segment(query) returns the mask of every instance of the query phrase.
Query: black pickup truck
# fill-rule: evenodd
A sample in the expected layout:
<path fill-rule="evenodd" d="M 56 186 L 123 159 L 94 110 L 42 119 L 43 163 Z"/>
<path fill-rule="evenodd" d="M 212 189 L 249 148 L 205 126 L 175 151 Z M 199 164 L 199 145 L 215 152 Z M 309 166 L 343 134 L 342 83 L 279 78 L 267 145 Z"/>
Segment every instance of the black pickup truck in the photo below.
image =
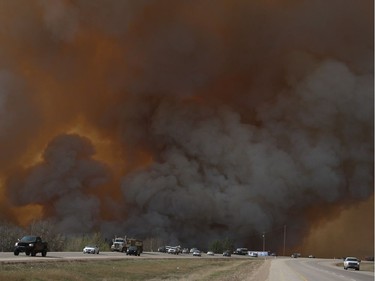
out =
<path fill-rule="evenodd" d="M 18 256 L 20 252 L 25 252 L 26 256 L 27 255 L 35 256 L 37 253 L 41 253 L 43 257 L 45 257 L 47 253 L 48 249 L 48 243 L 42 241 L 41 237 L 37 236 L 27 235 L 29 236 L 25 236 L 17 242 L 15 243 L 14 254 L 14 255 Z"/>

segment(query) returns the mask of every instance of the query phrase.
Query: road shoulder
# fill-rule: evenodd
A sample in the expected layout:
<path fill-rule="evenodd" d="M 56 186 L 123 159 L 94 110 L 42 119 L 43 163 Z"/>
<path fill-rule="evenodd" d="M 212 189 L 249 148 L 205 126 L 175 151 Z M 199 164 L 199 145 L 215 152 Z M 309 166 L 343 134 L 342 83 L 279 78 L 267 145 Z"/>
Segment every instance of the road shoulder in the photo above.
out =
<path fill-rule="evenodd" d="M 252 274 L 248 280 L 251 281 L 268 281 L 269 273 L 271 262 L 271 260 L 270 259 L 266 259 L 262 265 Z"/>

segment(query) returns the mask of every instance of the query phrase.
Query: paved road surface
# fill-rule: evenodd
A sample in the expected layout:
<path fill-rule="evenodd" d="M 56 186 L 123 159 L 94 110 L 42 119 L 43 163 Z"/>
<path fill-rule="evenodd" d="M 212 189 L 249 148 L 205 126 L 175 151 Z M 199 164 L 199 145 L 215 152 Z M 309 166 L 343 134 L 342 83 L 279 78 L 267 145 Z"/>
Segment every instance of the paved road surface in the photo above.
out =
<path fill-rule="evenodd" d="M 177 255 L 155 252 L 145 252 L 139 256 L 128 256 L 124 253 L 118 252 L 101 252 L 98 254 L 84 254 L 81 252 L 48 252 L 46 257 L 42 257 L 39 252 L 35 257 L 27 256 L 23 253 L 20 253 L 19 256 L 15 256 L 12 252 L 0 252 L 0 263 L 8 263 L 27 262 L 31 261 L 35 262 L 58 261 L 80 260 L 93 259 L 100 260 L 111 259 L 109 260 L 135 258 L 139 259 L 150 258 L 195 258 L 193 259 L 202 258 L 223 258 L 222 255 L 209 256 L 204 253 L 203 252 L 201 257 L 195 257 L 190 254 L 181 254 Z M 233 255 L 229 259 L 236 258 L 247 258 L 244 256 L 239 256 Z"/>
<path fill-rule="evenodd" d="M 316 259 L 299 258 L 295 259 L 289 258 L 280 258 L 272 260 L 268 281 L 374 281 L 374 274 L 370 272 L 349 270 L 345 270 L 340 267 L 334 266 L 334 264 L 339 262 L 338 260 Z"/>
<path fill-rule="evenodd" d="M 256 281 L 374 281 L 374 273 L 363 271 L 345 270 L 341 267 L 338 267 L 333 264 L 340 262 L 339 260 L 328 259 L 288 258 L 279 257 L 275 258 L 268 258 L 267 263 L 271 263 L 269 270 L 268 278 L 262 276 L 262 280 Z M 100 252 L 100 254 L 84 254 L 81 252 L 48 252 L 46 257 L 42 257 L 39 253 L 36 257 L 26 256 L 23 252 L 18 256 L 14 256 L 13 252 L 0 252 L 0 263 L 38 262 L 64 261 L 81 260 L 104 260 L 127 259 L 131 258 L 135 259 L 164 258 L 223 258 L 223 255 L 208 256 L 202 253 L 202 257 L 195 257 L 187 254 L 173 255 L 155 252 L 144 252 L 140 257 L 130 256 L 126 256 L 126 254 L 117 252 Z M 232 255 L 229 259 L 246 258 L 250 257 Z M 267 276 L 267 272 L 265 272 L 264 276 Z"/>

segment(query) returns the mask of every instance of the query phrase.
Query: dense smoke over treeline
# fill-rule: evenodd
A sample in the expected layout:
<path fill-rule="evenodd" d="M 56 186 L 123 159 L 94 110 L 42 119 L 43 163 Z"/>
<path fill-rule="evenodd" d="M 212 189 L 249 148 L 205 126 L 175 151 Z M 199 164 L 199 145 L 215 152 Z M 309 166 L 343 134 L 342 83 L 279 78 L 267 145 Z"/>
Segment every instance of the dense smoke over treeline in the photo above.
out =
<path fill-rule="evenodd" d="M 0 152 L 0 218 L 24 225 L 37 218 L 54 220 L 58 231 L 72 234 L 100 231 L 109 236 L 124 233 L 141 237 L 158 237 L 174 243 L 204 244 L 225 237 L 257 248 L 260 233 L 273 231 L 288 224 L 288 241 L 298 244 L 313 226 L 336 217 L 348 207 L 371 198 L 373 187 L 373 1 L 366 1 L 245 1 L 82 1 L 78 0 L 32 1 L 17 0 L 0 2 Z M 272 247 L 281 247 L 278 241 Z"/>

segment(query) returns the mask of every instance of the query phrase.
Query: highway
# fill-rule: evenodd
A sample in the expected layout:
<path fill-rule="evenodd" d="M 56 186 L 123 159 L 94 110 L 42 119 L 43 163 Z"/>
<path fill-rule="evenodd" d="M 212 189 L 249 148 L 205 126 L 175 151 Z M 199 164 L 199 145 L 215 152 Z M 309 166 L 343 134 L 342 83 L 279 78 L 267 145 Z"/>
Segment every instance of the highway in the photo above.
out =
<path fill-rule="evenodd" d="M 15 256 L 12 252 L 0 252 L 0 263 L 10 263 L 35 262 L 61 261 L 84 260 L 108 260 L 129 259 L 133 258 L 139 259 L 162 258 L 164 259 L 169 258 L 194 259 L 199 258 L 205 258 L 209 259 L 216 258 L 223 258 L 222 254 L 218 254 L 214 256 L 209 256 L 204 253 L 203 252 L 201 257 L 195 257 L 190 254 L 182 254 L 176 255 L 164 253 L 154 252 L 145 252 L 138 256 L 128 256 L 124 253 L 118 252 L 101 252 L 98 254 L 84 254 L 81 252 L 48 252 L 46 257 L 42 257 L 39 252 L 35 257 L 30 256 L 26 256 L 24 253 L 20 253 L 19 256 Z M 244 256 L 232 255 L 231 259 L 236 258 L 250 258 Z"/>
<path fill-rule="evenodd" d="M 154 252 L 145 252 L 138 256 L 128 256 L 124 253 L 118 252 L 101 252 L 98 254 L 84 254 L 81 252 L 48 252 L 46 257 L 42 257 L 39 252 L 35 257 L 30 256 L 26 256 L 24 253 L 20 253 L 19 256 L 15 256 L 12 252 L 0 252 L 0 263 L 11 263 L 34 262 L 41 262 L 62 261 L 85 260 L 111 260 L 126 259 L 135 258 L 139 259 L 160 258 L 195 258 L 191 255 L 174 255 L 162 253 Z"/>
<path fill-rule="evenodd" d="M 341 267 L 338 267 L 333 264 L 341 262 L 339 260 L 298 258 L 297 259 L 289 258 L 280 258 L 272 260 L 271 264 L 268 281 L 374 281 L 374 273 L 363 271 L 345 270 Z"/>
<path fill-rule="evenodd" d="M 339 267 L 334 265 L 343 261 L 336 259 L 298 258 L 279 257 L 275 258 L 267 257 L 267 263 L 270 263 L 269 273 L 265 272 L 267 277 L 255 281 L 374 281 L 374 273 L 367 271 L 344 270 L 343 267 Z M 210 259 L 215 258 L 223 258 L 223 255 L 208 256 L 202 253 L 202 257 L 195 257 L 187 254 L 173 255 L 155 252 L 144 252 L 140 257 L 132 256 L 127 256 L 126 254 L 117 252 L 100 252 L 100 254 L 84 254 L 81 252 L 48 252 L 47 257 L 42 257 L 39 253 L 36 257 L 27 256 L 23 253 L 16 257 L 12 252 L 0 252 L 0 264 L 38 262 L 66 262 L 82 260 L 112 260 L 125 259 L 176 258 L 187 259 L 206 258 Z M 228 259 L 249 259 L 249 257 L 233 255 Z M 260 257 L 254 259 L 262 259 Z"/>

